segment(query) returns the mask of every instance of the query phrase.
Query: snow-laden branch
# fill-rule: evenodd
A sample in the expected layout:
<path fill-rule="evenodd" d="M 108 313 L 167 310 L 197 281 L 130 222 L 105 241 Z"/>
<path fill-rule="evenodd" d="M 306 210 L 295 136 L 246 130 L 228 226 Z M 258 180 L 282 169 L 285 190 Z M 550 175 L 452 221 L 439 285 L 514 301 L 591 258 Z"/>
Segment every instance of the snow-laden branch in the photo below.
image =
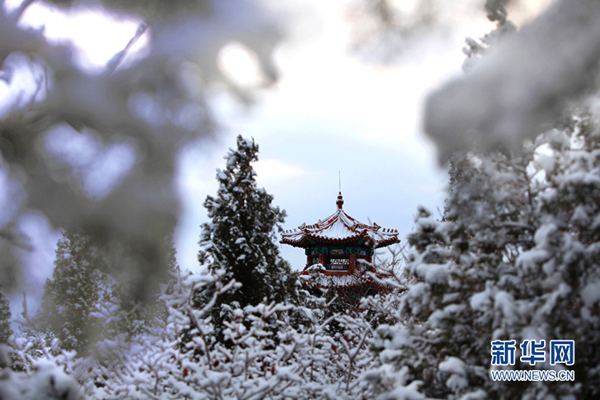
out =
<path fill-rule="evenodd" d="M 427 100 L 425 112 L 425 130 L 437 145 L 440 161 L 444 163 L 458 150 L 471 149 L 487 152 L 497 150 L 500 145 L 519 152 L 524 140 L 536 136 L 545 130 L 545 125 L 555 120 L 561 113 L 566 101 L 598 89 L 597 69 L 600 59 L 600 3 L 589 0 L 560 0 L 530 24 L 524 27 L 517 33 L 505 38 L 493 48 L 470 70 L 432 93 Z"/>

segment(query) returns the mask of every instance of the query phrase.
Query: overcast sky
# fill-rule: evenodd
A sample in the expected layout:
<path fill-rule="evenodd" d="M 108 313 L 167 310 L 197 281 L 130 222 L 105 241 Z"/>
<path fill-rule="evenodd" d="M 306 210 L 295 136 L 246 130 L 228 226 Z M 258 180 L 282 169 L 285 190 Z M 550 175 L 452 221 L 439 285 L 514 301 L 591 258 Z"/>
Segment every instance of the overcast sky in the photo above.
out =
<path fill-rule="evenodd" d="M 349 1 L 299 1 L 287 2 L 296 18 L 291 20 L 288 35 L 274 54 L 281 78 L 276 85 L 256 94 L 256 103 L 248 108 L 216 88 L 211 95 L 214 110 L 222 129 L 214 141 L 203 140 L 189 146 L 181 156 L 178 184 L 183 205 L 176 233 L 178 260 L 182 267 L 198 270 L 196 258 L 201 223 L 207 219 L 203 203 L 206 196 L 216 194 L 215 168 L 224 168 L 224 156 L 238 134 L 254 138 L 260 147 L 259 163 L 255 164 L 259 185 L 275 196 L 274 204 L 288 211 L 284 229 L 296 228 L 303 223 L 314 223 L 334 213 L 338 188 L 338 170 L 341 176 L 345 212 L 362 222 L 377 222 L 381 227 L 398 229 L 402 242 L 413 227 L 413 217 L 419 204 L 428 207 L 439 217 L 447 180 L 446 171 L 437 166 L 434 146 L 423 136 L 421 124 L 422 107 L 427 93 L 461 71 L 464 56 L 461 50 L 467 36 L 478 38 L 495 27 L 485 17 L 481 1 L 473 0 L 456 1 L 441 10 L 440 24 L 433 30 L 410 41 L 393 65 L 364 64 L 349 52 L 349 32 L 354 27 L 347 22 Z M 135 31 L 138 21 L 117 21 L 89 12 L 68 17 L 53 9 L 33 4 L 27 12 L 23 23 L 35 27 L 45 26 L 45 34 L 49 39 L 73 41 L 76 50 L 75 56 L 82 67 L 92 72 L 99 72 L 113 54 L 123 48 Z M 33 214 L 21 220 L 21 228 L 30 234 L 36 251 L 25 256 L 29 266 L 28 281 L 25 287 L 33 301 L 41 296 L 44 279 L 51 275 L 58 232 L 52 230 L 41 216 Z M 246 74 L 252 79 L 252 64 L 246 65 L 234 48 L 227 62 L 242 80 Z M 302 249 L 282 246 L 282 254 L 296 270 L 304 267 L 305 257 Z M 534 0 L 511 17 L 520 25 L 548 1 Z M 132 59 L 143 56 L 148 40 L 143 37 L 136 45 Z M 406 0 L 401 3 L 409 11 L 413 2 Z M 13 313 L 19 308 L 12 298 Z M 6 89 L 0 85 L 0 98 Z"/>

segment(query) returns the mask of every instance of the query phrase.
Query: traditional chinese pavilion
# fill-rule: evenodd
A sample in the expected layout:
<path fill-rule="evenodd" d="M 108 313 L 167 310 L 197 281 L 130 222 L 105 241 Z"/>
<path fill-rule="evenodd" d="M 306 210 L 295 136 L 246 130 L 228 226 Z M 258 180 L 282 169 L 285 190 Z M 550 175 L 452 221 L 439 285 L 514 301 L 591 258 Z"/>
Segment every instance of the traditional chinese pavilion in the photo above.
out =
<path fill-rule="evenodd" d="M 371 264 L 375 249 L 384 247 L 400 242 L 397 230 L 382 228 L 375 223 L 368 225 L 360 222 L 350 216 L 343 211 L 344 200 L 340 191 L 337 200 L 337 211 L 330 216 L 311 225 L 303 224 L 296 229 L 283 232 L 281 242 L 292 246 L 304 248 L 308 263 L 301 274 L 303 286 L 326 286 L 327 282 L 335 282 L 338 287 L 347 287 L 364 285 L 369 279 L 365 276 L 365 271 L 373 270 Z M 315 278 L 316 271 L 321 279 L 313 280 L 308 279 L 309 275 Z"/>

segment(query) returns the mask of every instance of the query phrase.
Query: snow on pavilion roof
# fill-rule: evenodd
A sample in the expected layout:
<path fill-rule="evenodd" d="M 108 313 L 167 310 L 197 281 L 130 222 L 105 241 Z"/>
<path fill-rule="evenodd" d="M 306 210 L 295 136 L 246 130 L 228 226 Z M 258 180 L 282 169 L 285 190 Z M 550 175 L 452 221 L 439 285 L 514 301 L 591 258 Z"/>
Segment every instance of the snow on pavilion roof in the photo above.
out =
<path fill-rule="evenodd" d="M 310 225 L 303 224 L 296 229 L 283 232 L 281 242 L 298 247 L 311 247 L 317 244 L 338 244 L 358 242 L 362 239 L 369 247 L 378 248 L 387 246 L 399 242 L 397 230 L 382 228 L 375 223 L 368 225 L 360 222 L 346 214 L 342 209 L 343 199 L 340 192 L 337 202 L 338 208 L 335 213 L 324 220 L 320 220 L 316 224 Z"/>

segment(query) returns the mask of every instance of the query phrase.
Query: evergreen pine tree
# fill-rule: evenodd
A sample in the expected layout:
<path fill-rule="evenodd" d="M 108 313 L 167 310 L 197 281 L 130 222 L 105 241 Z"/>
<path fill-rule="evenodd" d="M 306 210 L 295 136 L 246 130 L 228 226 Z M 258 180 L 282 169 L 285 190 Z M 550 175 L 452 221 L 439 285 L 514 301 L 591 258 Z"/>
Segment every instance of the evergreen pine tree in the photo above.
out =
<path fill-rule="evenodd" d="M 108 275 L 110 261 L 102 247 L 97 245 L 93 237 L 81 231 L 66 230 L 58 243 L 52 280 L 48 279 L 44 287 L 43 304 L 37 318 L 38 328 L 47 334 L 60 340 L 61 347 L 68 350 L 76 350 L 79 354 L 92 344 L 104 339 L 113 339 L 117 336 L 123 334 L 130 337 L 147 331 L 157 318 L 164 321 L 166 317 L 166 311 L 164 303 L 158 299 L 160 292 L 158 287 L 148 291 L 153 296 L 143 303 L 135 297 L 135 284 L 127 275 L 120 281 Z M 164 240 L 168 250 L 168 270 L 178 269 L 177 265 L 171 232 Z"/>
<path fill-rule="evenodd" d="M 9 301 L 5 297 L 1 290 L 0 292 L 0 344 L 4 344 L 7 343 L 8 339 L 13 332 L 10 325 L 11 323 L 11 315 Z"/>
<path fill-rule="evenodd" d="M 599 128 L 592 123 L 593 119 L 584 113 L 556 122 L 555 127 L 525 143 L 518 155 L 507 152 L 488 155 L 469 155 L 451 160 L 449 193 L 442 222 L 434 220 L 428 212 L 421 210 L 417 219 L 417 229 L 408 237 L 412 248 L 408 273 L 416 281 L 401 299 L 400 312 L 405 321 L 393 327 L 380 326 L 374 348 L 387 351 L 380 361 L 385 365 L 370 376 L 380 392 L 387 392 L 392 399 L 395 385 L 388 382 L 417 385 L 427 398 L 468 399 L 596 399 L 600 393 L 599 349 L 600 325 L 600 265 L 598 261 L 600 232 Z M 497 369 L 572 371 L 576 381 L 495 381 L 490 374 Z M 493 362 L 491 341 L 516 341 L 515 364 L 501 366 Z M 574 365 L 553 363 L 550 359 L 552 340 L 574 340 Z M 545 359 L 530 363 L 525 356 L 531 340 L 544 341 Z M 488 5 L 499 3 L 489 0 Z"/>
<path fill-rule="evenodd" d="M 98 250 L 87 235 L 73 230 L 66 230 L 57 245 L 55 264 L 52 279 L 47 280 L 44 287 L 43 304 L 38 317 L 41 329 L 46 333 L 59 339 L 64 349 L 75 350 L 79 353 L 86 348 L 91 341 L 93 335 L 99 332 L 98 319 L 90 314 L 95 311 L 95 306 L 100 298 L 100 289 L 102 285 L 108 285 L 102 258 Z"/>
<path fill-rule="evenodd" d="M 198 256 L 200 263 L 206 265 L 210 273 L 220 275 L 222 284 L 234 279 L 242 285 L 219 297 L 212 314 L 218 332 L 222 321 L 231 307 L 244 307 L 248 305 L 256 305 L 265 299 L 269 302 L 282 302 L 295 298 L 295 276 L 291 271 L 288 263 L 281 258 L 276 243 L 276 232 L 284 221 L 285 211 L 271 205 L 273 197 L 263 189 L 259 189 L 255 179 L 256 173 L 252 168 L 251 163 L 258 160 L 258 146 L 255 142 L 238 136 L 236 150 L 231 149 L 225 158 L 227 161 L 225 170 L 217 170 L 217 176 L 220 186 L 216 197 L 208 196 L 204 204 L 211 222 L 203 224 L 200 241 L 201 249 Z M 206 302 L 216 290 L 214 286 L 199 295 L 199 303 Z"/>
<path fill-rule="evenodd" d="M 105 314 L 104 318 L 111 321 L 109 325 L 105 326 L 105 334 L 109 337 L 124 333 L 130 337 L 144 332 L 148 332 L 155 323 L 164 324 L 168 315 L 165 303 L 159 298 L 162 292 L 172 290 L 173 278 L 168 282 L 163 290 L 157 287 L 149 291 L 150 298 L 144 303 L 137 300 L 133 293 L 135 283 L 129 279 L 125 282 L 118 282 L 109 279 L 110 283 L 107 287 L 101 300 L 113 311 Z M 173 233 L 171 230 L 165 238 L 164 242 L 167 253 L 167 271 L 174 273 L 179 270 L 176 258 L 176 252 L 173 240 Z"/>
<path fill-rule="evenodd" d="M 413 249 L 408 274 L 417 281 L 402 298 L 400 311 L 406 322 L 393 328 L 381 326 L 375 348 L 394 350 L 396 357 L 386 359 L 403 372 L 403 382 L 420 381 L 422 391 L 429 397 L 454 399 L 463 398 L 518 399 L 551 398 L 597 398 L 600 393 L 599 351 L 600 321 L 598 310 L 600 303 L 600 264 L 598 260 L 600 232 L 600 185 L 597 156 L 600 147 L 597 141 L 599 129 L 590 124 L 589 117 L 576 116 L 572 128 L 554 129 L 541 135 L 518 156 L 495 155 L 471 157 L 458 168 L 451 168 L 452 184 L 443 221 L 434 221 L 423 209 L 417 219 L 417 230 L 408 237 Z M 492 365 L 491 342 L 498 340 L 515 340 L 518 345 L 532 339 L 545 341 L 546 359 L 533 366 L 516 356 L 516 365 L 503 367 Z M 567 369 L 575 372 L 576 382 L 502 382 L 491 379 L 490 370 L 501 369 Z M 575 340 L 574 366 L 551 365 L 550 358 L 552 340 Z M 380 369 L 378 379 L 385 380 L 385 369 Z"/>

